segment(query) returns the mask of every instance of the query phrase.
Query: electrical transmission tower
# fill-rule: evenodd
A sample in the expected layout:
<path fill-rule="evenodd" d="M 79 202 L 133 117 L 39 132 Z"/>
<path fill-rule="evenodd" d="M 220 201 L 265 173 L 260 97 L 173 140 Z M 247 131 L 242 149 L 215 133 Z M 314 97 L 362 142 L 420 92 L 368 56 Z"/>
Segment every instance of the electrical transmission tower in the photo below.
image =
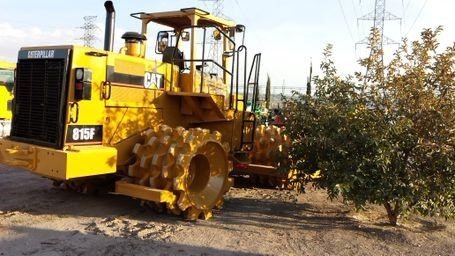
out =
<path fill-rule="evenodd" d="M 207 43 L 211 46 L 210 47 L 208 51 L 208 58 L 211 59 L 216 60 L 220 59 L 221 54 L 220 52 L 221 42 L 216 40 L 212 37 Z M 223 16 L 224 0 L 201 0 L 199 1 L 206 2 L 212 2 L 212 7 L 211 14 L 218 17 L 222 17 Z M 211 73 L 215 73 L 216 66 L 212 64 L 209 68 Z"/>
<path fill-rule="evenodd" d="M 84 21 L 84 25 L 80 28 L 84 30 L 84 33 L 80 40 L 83 40 L 85 46 L 89 47 L 93 47 L 95 42 L 97 39 L 95 32 L 99 28 L 95 25 L 95 21 L 97 17 L 98 16 L 85 16 L 83 17 Z"/>
<path fill-rule="evenodd" d="M 223 9 L 224 5 L 223 5 L 224 0 L 201 0 L 199 1 L 206 2 L 213 2 L 213 6 L 212 7 L 211 13 L 216 16 L 221 16 L 222 14 Z"/>
<path fill-rule="evenodd" d="M 381 49 L 384 45 L 393 44 L 397 44 L 397 42 L 391 39 L 384 35 L 384 20 L 400 20 L 400 27 L 401 25 L 401 18 L 398 17 L 385 10 L 387 9 L 385 7 L 386 0 L 375 0 L 375 9 L 371 12 L 357 19 L 359 20 L 373 20 L 373 26 L 379 33 L 380 37 Z M 368 44 L 368 39 L 364 39 L 356 44 Z"/>

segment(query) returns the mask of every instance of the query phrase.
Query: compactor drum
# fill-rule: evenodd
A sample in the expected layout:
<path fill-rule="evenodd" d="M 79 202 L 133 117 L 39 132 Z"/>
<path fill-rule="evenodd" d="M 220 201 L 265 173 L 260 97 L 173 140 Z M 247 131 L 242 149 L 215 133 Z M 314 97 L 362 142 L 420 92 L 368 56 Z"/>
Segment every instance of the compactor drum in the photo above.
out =
<path fill-rule="evenodd" d="M 128 177 L 123 181 L 117 183 L 117 190 L 124 188 L 132 187 L 136 184 L 150 188 L 169 191 L 168 195 L 158 200 L 152 197 L 148 198 L 153 194 L 136 195 L 138 198 L 153 201 L 160 210 L 163 205 L 171 212 L 177 214 L 184 212 L 188 219 L 194 219 L 200 217 L 206 219 L 211 216 L 211 209 L 215 206 L 220 206 L 223 201 L 223 196 L 229 189 L 232 184 L 232 180 L 228 176 L 230 169 L 228 162 L 228 146 L 222 144 L 220 133 L 198 128 L 192 128 L 188 130 L 182 127 L 172 128 L 165 125 L 160 125 L 154 130 L 150 129 L 144 132 L 145 142 L 136 144 L 133 151 L 136 156 L 136 162 L 128 167 Z"/>
<path fill-rule="evenodd" d="M 295 182 L 289 169 L 289 151 L 291 144 L 291 142 L 288 136 L 284 134 L 284 128 L 279 127 L 272 125 L 261 125 L 256 128 L 254 146 L 249 155 L 251 164 L 248 166 L 250 175 L 253 181 L 258 184 L 270 187 L 275 187 L 287 189 L 291 189 L 294 188 Z"/>
<path fill-rule="evenodd" d="M 244 111 L 252 96 L 247 93 L 256 89 L 259 77 L 260 53 L 254 56 L 251 66 L 247 67 L 247 49 L 243 42 L 245 27 L 215 16 L 196 8 L 188 8 L 175 11 L 150 13 L 142 12 L 130 14 L 142 24 L 140 32 L 127 32 L 121 36 L 126 42 L 117 53 L 113 51 L 115 12 L 112 2 L 106 1 L 106 30 L 104 50 L 71 45 L 20 48 L 18 56 L 11 135 L 0 140 L 0 163 L 24 168 L 53 180 L 56 185 L 63 184 L 69 188 L 84 192 L 100 190 L 100 183 L 108 183 L 115 193 L 136 198 L 144 204 L 175 214 L 183 215 L 190 219 L 210 218 L 213 208 L 222 206 L 224 195 L 233 183 L 229 176 L 233 166 L 241 164 L 245 171 L 278 170 L 273 164 L 284 165 L 286 161 L 278 160 L 280 151 L 270 150 L 288 142 L 273 132 L 259 132 L 256 142 L 256 119 L 253 113 Z M 253 165 L 265 155 L 275 160 Z M 154 59 L 147 59 L 147 50 L 154 51 Z M 154 35 L 148 36 L 149 29 L 160 30 Z M 218 54 L 209 47 L 218 44 Z"/>

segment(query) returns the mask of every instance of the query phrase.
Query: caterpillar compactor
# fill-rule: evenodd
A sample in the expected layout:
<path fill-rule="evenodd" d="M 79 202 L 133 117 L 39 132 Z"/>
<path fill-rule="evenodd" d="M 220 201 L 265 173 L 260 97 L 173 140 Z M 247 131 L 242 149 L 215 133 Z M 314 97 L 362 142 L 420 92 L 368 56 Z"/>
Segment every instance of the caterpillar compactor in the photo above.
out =
<path fill-rule="evenodd" d="M 12 115 L 11 111 L 13 95 L 14 79 L 14 75 L 15 63 L 4 61 L 0 61 L 0 137 L 3 137 L 9 135 L 11 126 L 11 119 Z"/>
<path fill-rule="evenodd" d="M 98 188 L 100 182 L 110 182 L 115 193 L 138 199 L 142 202 L 175 214 L 181 214 L 190 219 L 209 218 L 213 208 L 222 205 L 224 195 L 232 184 L 229 174 L 234 165 L 242 164 L 247 169 L 254 143 L 255 116 L 246 110 L 246 101 L 252 97 L 247 93 L 258 84 L 260 54 L 255 55 L 251 65 L 246 65 L 247 49 L 238 37 L 243 37 L 245 27 L 215 16 L 196 8 L 190 8 L 167 12 L 148 13 L 142 12 L 130 14 L 142 23 L 141 32 L 127 32 L 122 35 L 125 43 L 118 53 L 113 51 L 115 12 L 112 2 L 107 0 L 106 5 L 106 32 L 103 50 L 70 45 L 66 46 L 33 47 L 21 48 L 18 55 L 11 135 L 0 141 L 1 163 L 27 169 L 72 189 L 85 192 Z"/>

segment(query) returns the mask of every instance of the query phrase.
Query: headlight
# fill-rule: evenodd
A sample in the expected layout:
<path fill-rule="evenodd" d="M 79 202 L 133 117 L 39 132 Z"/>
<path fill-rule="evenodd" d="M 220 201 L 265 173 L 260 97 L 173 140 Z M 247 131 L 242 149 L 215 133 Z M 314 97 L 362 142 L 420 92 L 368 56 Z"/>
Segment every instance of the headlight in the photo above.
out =
<path fill-rule="evenodd" d="M 76 71 L 76 77 L 75 75 L 76 80 L 82 80 L 84 75 L 84 70 L 80 68 L 77 68 Z"/>

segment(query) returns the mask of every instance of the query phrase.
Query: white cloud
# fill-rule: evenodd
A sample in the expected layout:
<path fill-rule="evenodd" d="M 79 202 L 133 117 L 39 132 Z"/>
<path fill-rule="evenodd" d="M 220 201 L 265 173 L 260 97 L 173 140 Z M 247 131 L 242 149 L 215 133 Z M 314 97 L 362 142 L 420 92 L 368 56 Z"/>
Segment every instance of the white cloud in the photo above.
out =
<path fill-rule="evenodd" d="M 48 45 L 71 44 L 77 43 L 77 38 L 80 37 L 80 32 L 73 29 L 57 28 L 51 28 L 45 29 L 34 26 L 18 27 L 7 22 L 0 22 L 0 29 L 2 32 L 0 35 L 0 41 L 5 43 L 0 44 L 0 48 L 1 58 L 12 61 L 16 60 L 18 51 L 20 47 L 27 46 Z"/>
<path fill-rule="evenodd" d="M 18 52 L 21 47 L 34 46 L 70 45 L 83 45 L 83 41 L 80 39 L 83 35 L 83 30 L 75 28 L 54 27 L 50 28 L 43 28 L 35 26 L 19 26 L 6 22 L 0 22 L 0 31 L 3 31 L 0 35 L 0 59 L 12 61 L 16 61 Z M 97 39 L 94 44 L 96 48 L 102 49 L 104 44 L 104 27 L 100 24 L 96 25 L 100 28 L 95 32 Z M 123 45 L 123 41 L 120 36 L 126 31 L 121 28 L 116 28 L 114 46 L 114 51 L 118 51 Z"/>

